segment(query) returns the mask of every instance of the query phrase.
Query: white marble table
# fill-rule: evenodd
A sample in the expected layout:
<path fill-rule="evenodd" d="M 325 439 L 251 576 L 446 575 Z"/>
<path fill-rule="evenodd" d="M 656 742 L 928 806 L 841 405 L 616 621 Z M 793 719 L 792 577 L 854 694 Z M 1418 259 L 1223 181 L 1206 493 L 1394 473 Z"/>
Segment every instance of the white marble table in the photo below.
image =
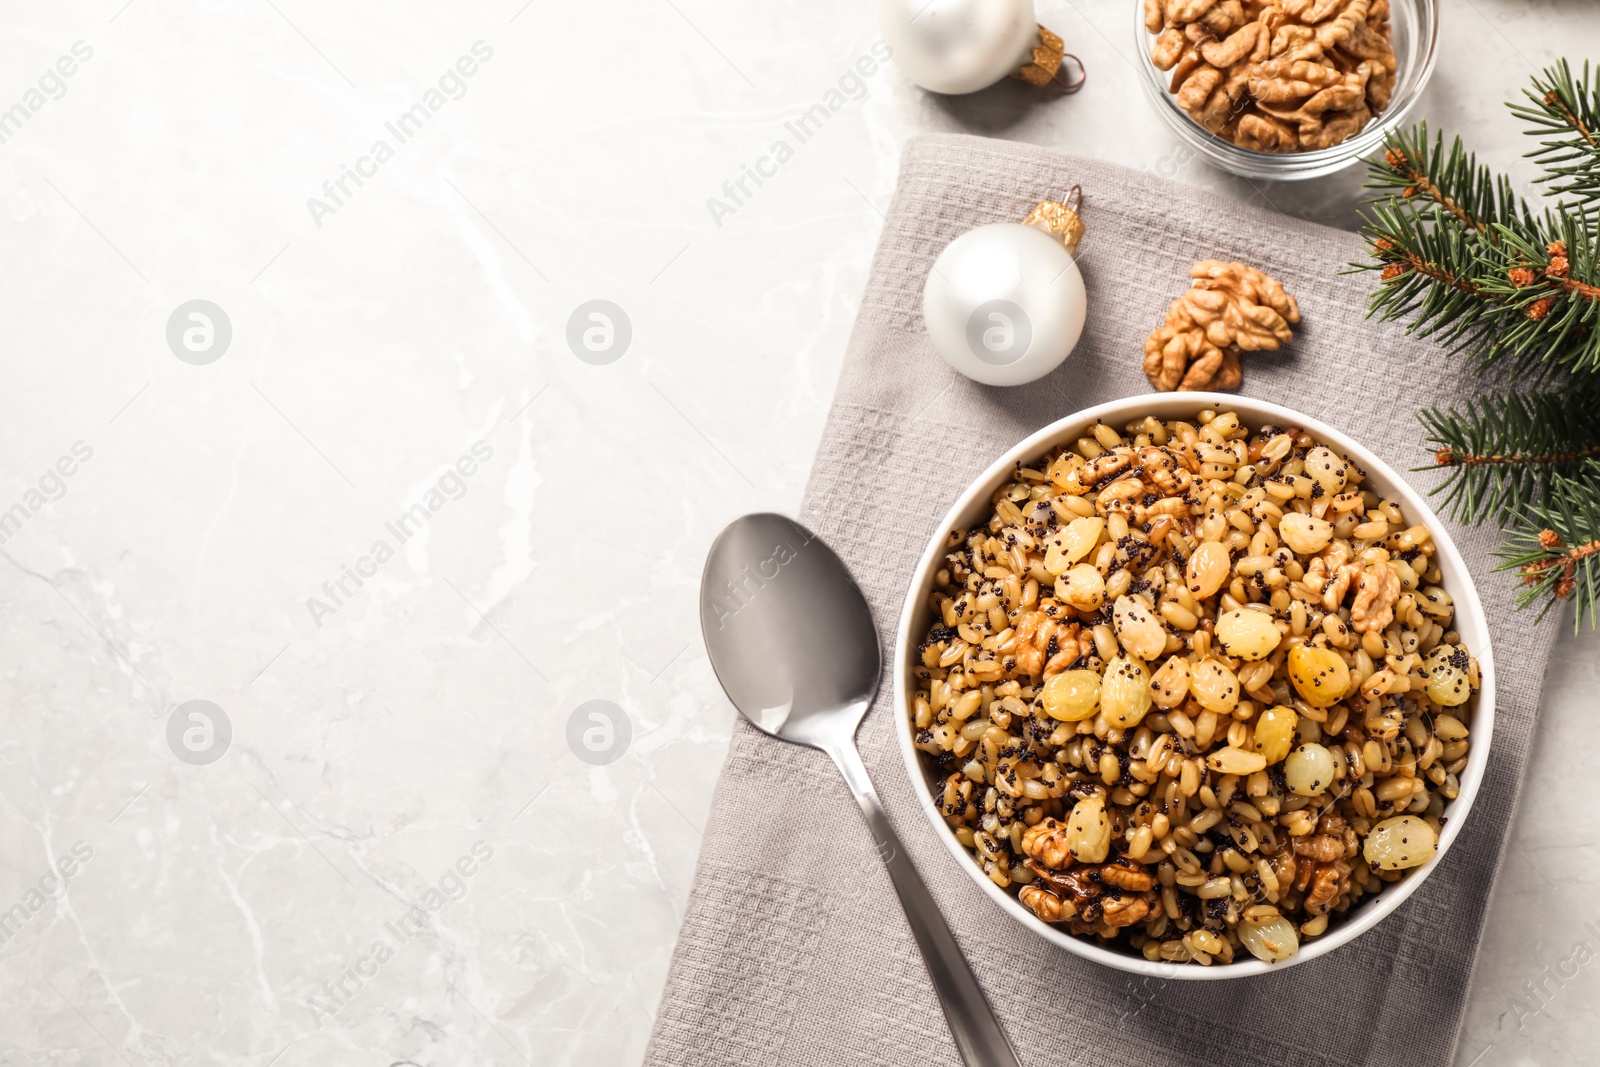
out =
<path fill-rule="evenodd" d="M 797 507 L 905 138 L 927 130 L 969 130 L 1116 160 L 1338 225 L 1353 226 L 1357 173 L 1298 187 L 1254 187 L 1180 160 L 1140 94 L 1129 59 L 1132 2 L 1041 0 L 1041 15 L 1088 64 L 1088 88 L 1042 106 L 1013 84 L 972 99 L 935 101 L 882 70 L 741 205 L 718 219 L 707 206 L 870 49 L 876 29 L 861 0 L 743 5 L 690 0 L 608 5 L 77 0 L 9 7 L 0 40 L 0 110 L 23 104 L 0 144 L 0 346 L 0 510 L 13 516 L 0 549 L 0 910 L 18 905 L 0 931 L 0 1064 L 635 1063 L 643 1054 L 733 715 L 708 670 L 696 629 L 695 588 L 704 547 L 736 513 Z M 1524 802 L 1492 913 L 1460 1064 L 1594 1063 L 1600 970 L 1575 943 L 1600 949 L 1592 793 L 1597 639 L 1563 639 Z M 1600 8 L 1555 0 L 1445 0 L 1444 55 L 1422 111 L 1505 163 L 1526 147 L 1501 107 L 1534 67 L 1600 36 Z M 591 299 L 624 308 L 632 339 L 615 363 L 581 362 L 567 342 L 569 316 Z M 605 766 L 580 759 L 614 724 L 568 720 L 592 699 L 621 708 L 632 740 Z M 192 299 L 221 308 L 232 336 L 222 350 L 221 318 L 187 319 Z"/>

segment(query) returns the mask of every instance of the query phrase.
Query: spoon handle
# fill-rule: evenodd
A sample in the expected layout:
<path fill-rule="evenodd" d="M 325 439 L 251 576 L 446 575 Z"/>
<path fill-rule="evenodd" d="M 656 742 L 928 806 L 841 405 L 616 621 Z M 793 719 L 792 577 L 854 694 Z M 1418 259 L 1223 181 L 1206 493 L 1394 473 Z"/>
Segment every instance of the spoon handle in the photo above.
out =
<path fill-rule="evenodd" d="M 893 882 L 963 1060 L 970 1067 L 1021 1067 L 1017 1058 L 948 925 L 893 828 L 852 740 L 826 748 L 854 795 L 873 834 L 881 858 Z"/>

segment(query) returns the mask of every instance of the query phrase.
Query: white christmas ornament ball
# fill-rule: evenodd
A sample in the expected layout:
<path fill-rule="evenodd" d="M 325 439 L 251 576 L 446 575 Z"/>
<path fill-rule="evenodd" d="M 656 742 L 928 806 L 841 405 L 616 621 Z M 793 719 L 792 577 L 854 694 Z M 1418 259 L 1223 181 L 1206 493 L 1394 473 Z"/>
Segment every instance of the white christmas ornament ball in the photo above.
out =
<path fill-rule="evenodd" d="M 892 50 L 893 61 L 909 80 L 930 91 L 947 94 L 970 94 L 994 84 L 1031 60 L 1031 51 L 1037 40 L 1037 27 L 1032 0 L 880 0 L 880 30 Z"/>
<path fill-rule="evenodd" d="M 1038 229 L 1012 222 L 979 227 L 955 239 L 939 256 L 928 276 L 924 293 L 924 320 L 935 349 L 955 369 L 983 385 L 1014 386 L 1037 380 L 1059 366 L 1077 344 L 1086 316 L 1086 295 L 1081 273 L 1060 240 Z"/>

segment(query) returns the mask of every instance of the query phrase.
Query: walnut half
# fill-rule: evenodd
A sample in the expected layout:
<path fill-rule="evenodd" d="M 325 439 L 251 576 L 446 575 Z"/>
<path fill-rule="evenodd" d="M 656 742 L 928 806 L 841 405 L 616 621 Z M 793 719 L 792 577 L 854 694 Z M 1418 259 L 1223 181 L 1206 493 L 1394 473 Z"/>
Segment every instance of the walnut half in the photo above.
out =
<path fill-rule="evenodd" d="M 1392 621 L 1401 590 L 1399 579 L 1394 570 L 1387 562 L 1377 562 L 1367 566 L 1362 570 L 1356 597 L 1351 609 L 1351 626 L 1359 633 L 1382 633 Z"/>
<path fill-rule="evenodd" d="M 1164 322 L 1145 342 L 1144 372 L 1157 391 L 1237 388 L 1243 379 L 1238 354 L 1243 351 L 1272 350 L 1293 339 L 1291 325 L 1300 322 L 1298 304 L 1276 279 L 1242 263 L 1206 260 L 1191 267 L 1192 288 L 1170 306 Z"/>
<path fill-rule="evenodd" d="M 1031 859 L 1046 868 L 1058 870 L 1070 866 L 1073 861 L 1067 842 L 1067 831 L 1065 826 L 1053 818 L 1047 818 L 1024 831 L 1021 843 L 1022 851 Z"/>

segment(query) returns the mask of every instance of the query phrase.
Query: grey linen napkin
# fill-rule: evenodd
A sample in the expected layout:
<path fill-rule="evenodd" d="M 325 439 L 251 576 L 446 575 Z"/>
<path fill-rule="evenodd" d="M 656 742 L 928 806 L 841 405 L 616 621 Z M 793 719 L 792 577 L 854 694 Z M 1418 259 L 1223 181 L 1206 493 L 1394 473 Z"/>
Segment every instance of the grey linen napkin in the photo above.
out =
<path fill-rule="evenodd" d="M 1277 276 L 1298 299 L 1304 320 L 1288 350 L 1244 355 L 1244 392 L 1310 412 L 1348 432 L 1402 472 L 1425 461 L 1414 409 L 1478 392 L 1486 383 L 1431 343 L 1367 321 L 1362 313 L 1374 275 L 1340 276 L 1340 266 L 1363 255 L 1356 236 L 1241 205 L 1125 169 L 1013 143 L 940 134 L 909 144 L 800 516 L 844 558 L 869 598 L 887 651 L 915 562 L 951 501 L 995 456 L 1035 429 L 1086 405 L 1149 390 L 1141 371 L 1142 341 L 1186 284 L 1189 264 L 1207 258 L 1240 259 Z M 1544 673 L 1558 623 L 1514 614 L 1509 576 L 1488 574 L 1494 530 L 1450 527 L 1478 582 L 1495 638 L 1498 719 L 1488 776 L 1459 840 L 1426 885 L 1382 925 L 1328 957 L 1250 981 L 1185 982 L 1138 978 L 1076 958 L 1022 928 L 985 897 L 939 841 L 913 795 L 893 733 L 891 685 L 886 674 L 858 741 L 890 815 L 947 917 L 1025 1065 L 1311 1067 L 1376 1064 L 1445 1065 L 1452 1059 L 1482 925 L 1528 756 Z M 646 1064 L 697 1067 L 716 1064 L 957 1065 L 959 1061 L 907 926 L 854 803 L 826 756 L 766 737 L 740 720 L 733 733 Z M 1009 390 L 979 386 L 950 371 L 933 352 L 920 319 L 922 285 L 933 259 L 949 240 L 975 225 L 1022 218 L 1039 199 L 1060 197 L 1072 183 L 1082 184 L 1087 235 L 1080 253 L 1090 306 L 1084 338 L 1065 364 L 1038 384 Z"/>

